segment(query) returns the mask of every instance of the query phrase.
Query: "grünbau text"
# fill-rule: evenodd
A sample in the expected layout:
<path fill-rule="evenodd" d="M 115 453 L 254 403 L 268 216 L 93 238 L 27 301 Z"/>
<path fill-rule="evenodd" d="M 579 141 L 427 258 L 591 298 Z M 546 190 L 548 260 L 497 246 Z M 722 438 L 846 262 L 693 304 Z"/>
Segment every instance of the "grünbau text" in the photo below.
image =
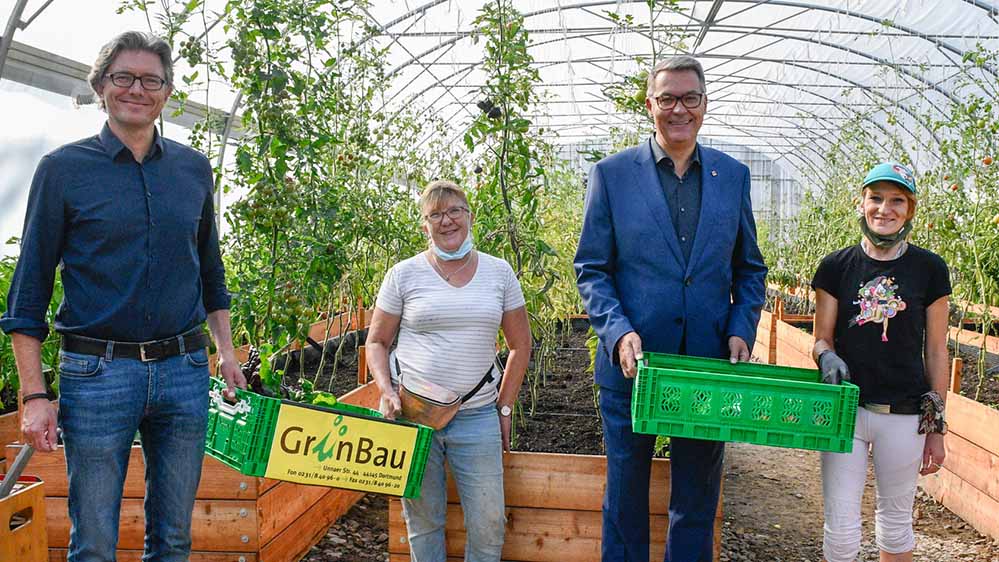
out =
<path fill-rule="evenodd" d="M 282 432 L 278 444 L 286 454 L 307 456 L 312 452 L 320 463 L 332 458 L 336 461 L 360 464 L 369 464 L 373 466 L 400 469 L 405 465 L 406 450 L 376 446 L 372 439 L 363 436 L 355 440 L 337 440 L 331 431 L 321 438 L 306 434 L 304 428 L 297 426 L 290 426 Z"/>

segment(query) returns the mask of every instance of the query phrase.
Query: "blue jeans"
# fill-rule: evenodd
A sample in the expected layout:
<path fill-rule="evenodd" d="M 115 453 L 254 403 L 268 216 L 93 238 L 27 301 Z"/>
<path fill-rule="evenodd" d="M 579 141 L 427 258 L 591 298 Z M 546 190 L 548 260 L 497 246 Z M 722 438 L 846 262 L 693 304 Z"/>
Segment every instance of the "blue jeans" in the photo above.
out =
<path fill-rule="evenodd" d="M 442 562 L 446 559 L 445 530 L 447 502 L 445 459 L 455 480 L 464 515 L 464 524 L 467 535 L 464 561 L 469 562 L 499 562 L 505 535 L 505 512 L 503 482 L 502 447 L 498 415 L 495 406 L 491 405 L 459 411 L 455 417 L 444 429 L 435 431 L 424 476 L 420 499 L 402 499 L 403 515 L 407 525 L 412 562 Z"/>
<path fill-rule="evenodd" d="M 648 562 L 650 546 L 649 507 L 648 497 L 652 453 L 656 436 L 632 433 L 630 408 L 631 394 L 601 387 L 599 399 L 607 457 L 607 484 L 603 505 L 602 562 Z M 665 562 L 711 562 L 713 555 L 713 539 L 714 521 L 720 490 L 724 443 L 704 440 L 672 438 L 670 446 L 671 478 L 669 521 Z"/>
<path fill-rule="evenodd" d="M 122 493 L 131 448 L 136 432 L 140 433 L 146 469 L 144 561 L 179 562 L 188 560 L 191 544 L 191 522 L 196 491 L 200 481 L 208 407 L 208 357 L 205 349 L 196 349 L 184 354 L 147 363 L 138 360 L 85 355 L 61 351 L 60 356 L 60 396 L 59 421 L 63 434 L 68 475 L 71 528 L 68 562 L 112 562 L 115 558 Z"/>

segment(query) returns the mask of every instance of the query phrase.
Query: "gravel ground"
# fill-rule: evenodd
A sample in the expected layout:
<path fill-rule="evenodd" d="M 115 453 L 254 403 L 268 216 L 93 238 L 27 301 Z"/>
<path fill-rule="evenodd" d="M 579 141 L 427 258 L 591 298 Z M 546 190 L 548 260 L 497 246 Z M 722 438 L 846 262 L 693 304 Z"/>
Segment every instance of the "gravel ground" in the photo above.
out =
<path fill-rule="evenodd" d="M 301 562 L 385 562 L 389 561 L 388 548 L 388 503 L 385 497 L 368 493 L 331 527 L 324 538 L 303 558 Z"/>
<path fill-rule="evenodd" d="M 822 498 L 818 452 L 773 448 L 734 443 L 726 446 L 725 510 L 721 561 L 813 562 L 821 559 L 822 524 Z M 983 536 L 920 489 L 914 509 L 914 528 L 916 536 L 915 560 L 938 562 L 999 562 L 999 543 Z M 868 483 L 862 510 L 864 522 L 861 562 L 878 561 L 878 551 L 874 543 L 873 512 L 874 492 L 872 467 L 869 463 Z"/>

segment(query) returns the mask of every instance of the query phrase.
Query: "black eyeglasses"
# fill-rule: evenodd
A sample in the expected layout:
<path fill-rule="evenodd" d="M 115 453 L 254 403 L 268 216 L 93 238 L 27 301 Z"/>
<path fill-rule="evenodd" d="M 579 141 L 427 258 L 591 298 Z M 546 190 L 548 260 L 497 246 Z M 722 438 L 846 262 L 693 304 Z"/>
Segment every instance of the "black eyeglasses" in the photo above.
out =
<path fill-rule="evenodd" d="M 452 207 L 443 212 L 435 212 L 428 214 L 425 218 L 432 223 L 440 223 L 444 215 L 453 221 L 462 217 L 464 213 L 469 212 L 469 209 L 462 207 Z"/>
<path fill-rule="evenodd" d="M 686 108 L 691 109 L 699 107 L 704 96 L 704 93 L 692 92 L 678 97 L 671 94 L 665 94 L 655 98 L 657 102 L 658 106 L 661 110 L 670 110 L 674 108 L 678 101 Z"/>
<path fill-rule="evenodd" d="M 149 91 L 158 91 L 162 89 L 167 82 L 163 79 L 154 75 L 147 75 L 139 76 L 126 72 L 117 72 L 104 75 L 116 86 L 122 88 L 131 88 L 135 81 L 139 79 L 142 89 Z"/>

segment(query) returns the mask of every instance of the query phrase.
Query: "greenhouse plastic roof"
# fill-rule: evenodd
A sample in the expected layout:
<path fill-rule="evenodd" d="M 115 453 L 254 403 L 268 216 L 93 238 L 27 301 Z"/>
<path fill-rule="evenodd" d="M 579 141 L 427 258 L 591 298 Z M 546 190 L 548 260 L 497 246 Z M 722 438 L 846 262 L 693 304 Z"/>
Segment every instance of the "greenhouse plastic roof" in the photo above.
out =
<path fill-rule="evenodd" d="M 822 175 L 822 163 L 843 124 L 860 116 L 875 140 L 897 135 L 917 168 L 933 165 L 934 134 L 924 122 L 925 115 L 945 116 L 950 102 L 967 93 L 955 91 L 962 57 L 978 45 L 999 50 L 999 6 L 982 0 L 836 1 L 831 2 L 722 0 L 679 1 L 679 12 L 663 14 L 656 22 L 656 34 L 667 27 L 684 35 L 684 51 L 699 58 L 707 73 L 709 109 L 701 135 L 759 150 L 802 179 Z M 636 128 L 636 117 L 616 110 L 602 90 L 641 70 L 637 58 L 650 55 L 649 10 L 646 0 L 586 1 L 513 1 L 515 7 L 523 13 L 546 102 L 537 108 L 534 121 L 556 144 L 605 142 L 614 127 Z M 445 120 L 457 139 L 473 119 L 486 77 L 482 69 L 482 42 L 472 41 L 473 22 L 484 0 L 373 1 L 365 10 L 373 25 L 383 32 L 369 39 L 389 48 L 390 88 L 389 105 L 422 107 Z M 110 5 L 99 26 L 74 28 L 70 37 L 65 34 L 76 12 L 97 10 L 88 3 L 55 1 L 30 27 L 14 36 L 17 41 L 88 64 L 102 42 L 120 30 L 145 27 L 145 21 L 136 13 L 115 16 Z M 210 104 L 228 112 L 234 93 L 216 91 Z M 986 67 L 973 70 L 995 85 L 998 69 Z M 31 0 L 24 17 L 48 4 L 42 0 Z M 634 26 L 622 23 L 628 14 L 634 17 Z"/>
<path fill-rule="evenodd" d="M 999 8 L 989 2 L 952 0 L 803 2 L 799 1 L 698 0 L 679 2 L 680 13 L 667 13 L 656 22 L 685 34 L 686 52 L 699 58 L 707 74 L 709 109 L 701 135 L 757 149 L 804 178 L 821 172 L 821 163 L 843 122 L 860 115 L 878 138 L 898 133 L 917 167 L 930 164 L 933 134 L 922 122 L 926 113 L 944 113 L 955 95 L 954 84 L 963 55 L 980 44 L 991 49 L 999 47 Z M 536 125 L 557 132 L 559 142 L 584 142 L 609 133 L 612 127 L 632 125 L 635 119 L 614 109 L 602 89 L 640 70 L 637 57 L 650 57 L 649 10 L 646 1 L 565 1 L 515 2 L 533 39 L 532 54 L 551 99 L 538 113 Z M 481 69 L 482 48 L 470 39 L 471 22 L 483 3 L 435 0 L 424 3 L 378 3 L 368 11 L 390 39 L 397 100 L 418 99 L 458 128 L 471 120 L 484 75 Z M 623 26 L 611 13 L 634 16 L 634 27 Z M 984 68 L 980 70 L 995 82 L 996 68 Z"/>

